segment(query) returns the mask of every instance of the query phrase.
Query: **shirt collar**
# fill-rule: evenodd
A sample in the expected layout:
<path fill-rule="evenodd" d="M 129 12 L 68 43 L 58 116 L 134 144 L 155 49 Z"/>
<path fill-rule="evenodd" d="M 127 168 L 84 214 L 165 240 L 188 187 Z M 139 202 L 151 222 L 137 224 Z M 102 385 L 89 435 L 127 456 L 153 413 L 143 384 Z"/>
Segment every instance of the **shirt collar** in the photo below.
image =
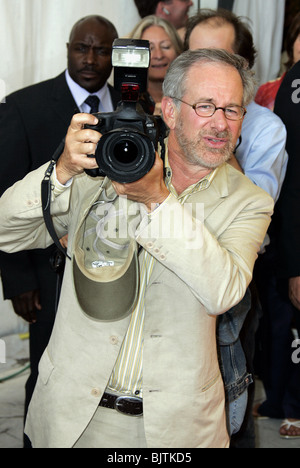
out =
<path fill-rule="evenodd" d="M 169 163 L 168 152 L 168 148 L 166 143 L 165 162 L 165 181 L 168 188 L 174 196 L 180 200 L 181 199 L 186 198 L 192 194 L 205 190 L 210 186 L 215 177 L 217 173 L 219 168 L 215 169 L 202 179 L 196 183 L 191 185 L 186 189 L 179 196 L 177 193 L 172 183 L 172 170 Z"/>
<path fill-rule="evenodd" d="M 101 105 L 100 106 L 100 111 L 105 112 L 110 112 L 114 109 L 111 100 L 111 98 L 107 82 L 101 89 L 94 93 L 90 93 L 75 82 L 71 77 L 67 69 L 65 73 L 67 83 L 71 92 L 76 103 L 78 108 L 83 112 L 89 112 L 85 107 L 85 101 L 90 94 L 98 96 L 100 100 Z"/>

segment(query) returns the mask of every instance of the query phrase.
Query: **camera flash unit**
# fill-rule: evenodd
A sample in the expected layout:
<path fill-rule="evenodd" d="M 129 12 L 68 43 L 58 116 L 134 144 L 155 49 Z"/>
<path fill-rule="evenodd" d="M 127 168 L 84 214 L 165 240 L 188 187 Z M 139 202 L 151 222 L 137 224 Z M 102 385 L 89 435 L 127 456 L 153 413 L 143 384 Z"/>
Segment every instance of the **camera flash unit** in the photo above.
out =
<path fill-rule="evenodd" d="M 122 92 L 122 87 L 124 84 L 139 85 L 139 92 L 142 93 L 147 90 L 148 76 L 148 70 L 150 63 L 150 42 L 145 40 L 123 39 L 116 39 L 113 44 L 112 55 L 112 63 L 114 67 L 114 86 L 117 91 Z"/>
<path fill-rule="evenodd" d="M 114 41 L 112 55 L 112 63 L 114 67 L 126 67 L 149 68 L 150 62 L 150 57 L 149 42 L 142 40 L 136 40 L 132 41 L 132 45 L 130 39 L 118 39 Z"/>

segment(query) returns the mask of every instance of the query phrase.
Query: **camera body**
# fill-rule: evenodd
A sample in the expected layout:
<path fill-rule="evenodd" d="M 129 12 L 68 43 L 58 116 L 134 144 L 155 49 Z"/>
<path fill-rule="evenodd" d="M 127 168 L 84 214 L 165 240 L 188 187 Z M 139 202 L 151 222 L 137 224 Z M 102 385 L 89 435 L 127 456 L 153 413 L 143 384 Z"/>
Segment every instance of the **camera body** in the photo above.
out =
<path fill-rule="evenodd" d="M 149 41 L 128 39 L 115 39 L 113 46 L 112 60 L 114 68 L 114 83 L 115 89 L 121 92 L 122 99 L 115 112 L 94 114 L 98 119 L 98 123 L 92 126 L 88 124 L 84 127 L 95 130 L 102 134 L 94 156 L 100 168 L 86 171 L 91 177 L 106 176 L 117 182 L 128 183 L 139 180 L 152 169 L 155 159 L 155 153 L 159 142 L 163 148 L 163 142 L 167 134 L 167 129 L 161 117 L 147 114 L 139 102 L 140 95 L 147 90 L 147 77 L 150 60 L 150 50 Z"/>

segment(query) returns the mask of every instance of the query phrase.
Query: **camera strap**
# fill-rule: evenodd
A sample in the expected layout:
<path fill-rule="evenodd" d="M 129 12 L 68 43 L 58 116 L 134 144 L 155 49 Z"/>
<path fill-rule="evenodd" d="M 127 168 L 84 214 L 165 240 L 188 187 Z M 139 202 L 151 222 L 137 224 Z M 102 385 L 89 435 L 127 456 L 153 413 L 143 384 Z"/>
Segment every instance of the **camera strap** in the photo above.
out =
<path fill-rule="evenodd" d="M 238 143 L 234 151 L 233 152 L 234 155 L 236 155 L 238 148 L 241 146 L 242 142 L 242 136 L 240 136 L 238 142 Z"/>
<path fill-rule="evenodd" d="M 67 250 L 62 246 L 60 242 L 54 227 L 52 218 L 51 213 L 51 190 L 52 192 L 51 183 L 51 177 L 55 166 L 64 149 L 65 144 L 65 140 L 64 138 L 53 155 L 50 163 L 45 173 L 45 175 L 41 185 L 41 195 L 43 215 L 45 224 L 50 235 L 55 244 L 59 250 L 61 252 L 70 259 L 70 258 L 67 254 Z"/>
<path fill-rule="evenodd" d="M 167 126 L 166 125 L 161 117 L 158 117 L 157 121 L 159 126 L 159 136 L 158 141 L 160 145 L 161 149 L 160 156 L 163 161 L 165 168 L 165 158 L 166 150 L 165 139 L 167 138 L 168 130 Z"/>
<path fill-rule="evenodd" d="M 53 155 L 50 163 L 45 173 L 45 175 L 41 185 L 41 195 L 43 215 L 45 224 L 50 235 L 53 241 L 59 250 L 65 256 L 71 259 L 68 255 L 66 250 L 61 244 L 58 237 L 54 227 L 52 218 L 51 213 L 51 177 L 55 166 L 64 149 L 65 143 L 65 139 L 63 139 Z M 161 148 L 161 157 L 164 162 L 165 159 L 165 147 L 166 129 L 165 125 L 162 120 L 159 141 Z"/>

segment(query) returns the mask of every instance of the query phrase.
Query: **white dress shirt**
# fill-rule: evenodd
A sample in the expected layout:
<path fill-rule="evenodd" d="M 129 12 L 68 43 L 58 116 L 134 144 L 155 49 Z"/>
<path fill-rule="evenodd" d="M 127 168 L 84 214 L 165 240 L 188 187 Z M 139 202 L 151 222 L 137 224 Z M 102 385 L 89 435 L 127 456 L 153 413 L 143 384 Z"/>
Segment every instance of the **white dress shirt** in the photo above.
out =
<path fill-rule="evenodd" d="M 287 134 L 285 126 L 280 118 L 268 109 L 260 106 L 253 101 L 247 108 L 247 113 L 244 120 L 242 130 L 242 144 L 238 149 L 236 155 L 237 159 L 245 174 L 252 182 L 266 191 L 276 202 L 279 196 L 286 172 L 288 157 L 286 150 L 286 140 Z"/>
<path fill-rule="evenodd" d="M 100 90 L 95 93 L 90 93 L 85 89 L 78 85 L 70 76 L 70 75 L 67 69 L 65 73 L 67 83 L 75 101 L 80 111 L 83 112 L 90 113 L 90 107 L 84 102 L 90 94 L 98 96 L 100 100 L 99 112 L 112 112 L 114 109 L 111 97 L 107 83 Z"/>

